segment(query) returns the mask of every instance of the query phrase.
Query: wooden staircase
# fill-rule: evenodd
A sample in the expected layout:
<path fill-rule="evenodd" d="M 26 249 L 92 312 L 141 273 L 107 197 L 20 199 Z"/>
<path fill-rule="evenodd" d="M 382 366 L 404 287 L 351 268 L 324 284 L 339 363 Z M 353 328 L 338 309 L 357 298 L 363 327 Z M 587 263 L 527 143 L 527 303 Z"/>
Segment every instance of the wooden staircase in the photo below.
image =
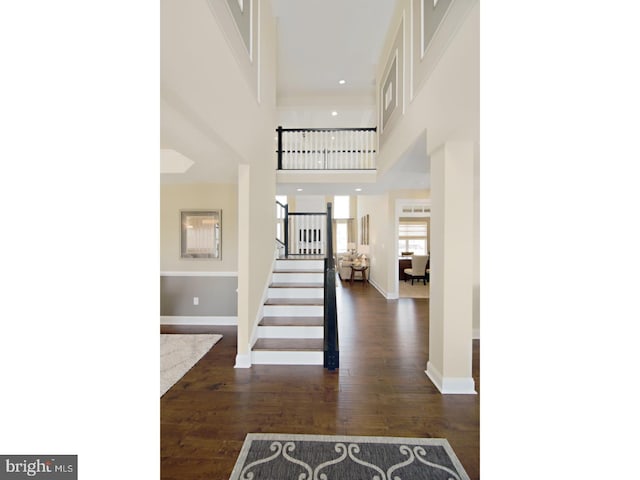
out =
<path fill-rule="evenodd" d="M 324 335 L 324 259 L 277 259 L 267 297 L 263 309 L 263 316 L 257 328 L 257 340 L 251 351 L 252 364 L 323 365 Z"/>

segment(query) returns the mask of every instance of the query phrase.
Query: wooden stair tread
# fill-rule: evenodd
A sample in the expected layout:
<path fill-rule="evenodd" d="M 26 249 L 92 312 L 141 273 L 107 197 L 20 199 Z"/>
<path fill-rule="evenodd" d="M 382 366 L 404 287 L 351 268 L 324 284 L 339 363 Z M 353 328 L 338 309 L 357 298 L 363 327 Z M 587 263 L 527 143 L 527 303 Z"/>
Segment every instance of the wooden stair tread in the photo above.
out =
<path fill-rule="evenodd" d="M 278 317 L 263 317 L 258 326 L 324 326 L 324 317 L 288 317 L 280 316 Z"/>
<path fill-rule="evenodd" d="M 324 298 L 268 298 L 264 305 L 279 305 L 292 306 L 296 305 L 313 306 L 324 306 Z"/>
<path fill-rule="evenodd" d="M 286 283 L 280 282 L 282 283 L 272 283 L 269 288 L 323 288 L 325 284 L 321 283 Z"/>
<path fill-rule="evenodd" d="M 303 339 L 293 338 L 289 339 L 267 338 L 262 338 L 257 340 L 252 349 L 254 351 L 263 351 L 267 350 L 272 351 L 323 351 L 324 347 L 324 339 Z"/>

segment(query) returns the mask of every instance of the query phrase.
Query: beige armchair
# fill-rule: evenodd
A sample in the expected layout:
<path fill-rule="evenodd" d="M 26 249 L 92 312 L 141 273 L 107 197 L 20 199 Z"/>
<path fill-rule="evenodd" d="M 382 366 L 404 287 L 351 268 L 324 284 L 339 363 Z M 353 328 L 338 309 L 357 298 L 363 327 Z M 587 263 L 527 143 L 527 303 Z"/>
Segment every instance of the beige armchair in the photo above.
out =
<path fill-rule="evenodd" d="M 357 255 L 345 254 L 341 254 L 336 256 L 337 257 L 336 264 L 336 269 L 341 280 L 349 280 L 351 276 L 351 267 L 357 260 Z"/>

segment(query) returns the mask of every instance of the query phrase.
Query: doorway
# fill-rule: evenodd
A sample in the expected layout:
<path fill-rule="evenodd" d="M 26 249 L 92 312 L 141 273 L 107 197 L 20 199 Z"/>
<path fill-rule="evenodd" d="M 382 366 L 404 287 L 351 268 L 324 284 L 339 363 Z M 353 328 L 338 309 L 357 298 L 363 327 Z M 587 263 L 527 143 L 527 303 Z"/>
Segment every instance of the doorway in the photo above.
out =
<path fill-rule="evenodd" d="M 398 298 L 429 298 L 429 275 L 424 279 L 412 279 L 403 273 L 406 268 L 411 268 L 411 261 L 412 255 L 429 255 L 430 249 L 430 226 L 431 208 L 430 199 L 398 199 L 396 203 L 395 230 L 395 250 L 397 259 L 395 263 L 395 285 Z"/>

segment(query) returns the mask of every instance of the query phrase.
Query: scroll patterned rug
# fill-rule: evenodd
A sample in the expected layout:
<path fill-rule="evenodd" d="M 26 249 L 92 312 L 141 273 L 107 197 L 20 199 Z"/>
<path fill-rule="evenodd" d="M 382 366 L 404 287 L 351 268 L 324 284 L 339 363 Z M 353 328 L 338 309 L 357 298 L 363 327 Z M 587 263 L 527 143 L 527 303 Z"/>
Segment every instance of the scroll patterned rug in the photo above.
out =
<path fill-rule="evenodd" d="M 432 439 L 385 437 L 262 434 L 249 433 L 246 438 L 229 480 L 264 480 L 268 479 L 291 480 L 343 480 L 347 479 L 360 480 L 470 480 L 446 439 Z"/>
<path fill-rule="evenodd" d="M 161 359 L 161 375 L 160 396 L 164 395 L 167 391 L 189 371 L 222 337 L 222 335 L 206 334 L 161 334 L 161 342 L 160 347 Z"/>

